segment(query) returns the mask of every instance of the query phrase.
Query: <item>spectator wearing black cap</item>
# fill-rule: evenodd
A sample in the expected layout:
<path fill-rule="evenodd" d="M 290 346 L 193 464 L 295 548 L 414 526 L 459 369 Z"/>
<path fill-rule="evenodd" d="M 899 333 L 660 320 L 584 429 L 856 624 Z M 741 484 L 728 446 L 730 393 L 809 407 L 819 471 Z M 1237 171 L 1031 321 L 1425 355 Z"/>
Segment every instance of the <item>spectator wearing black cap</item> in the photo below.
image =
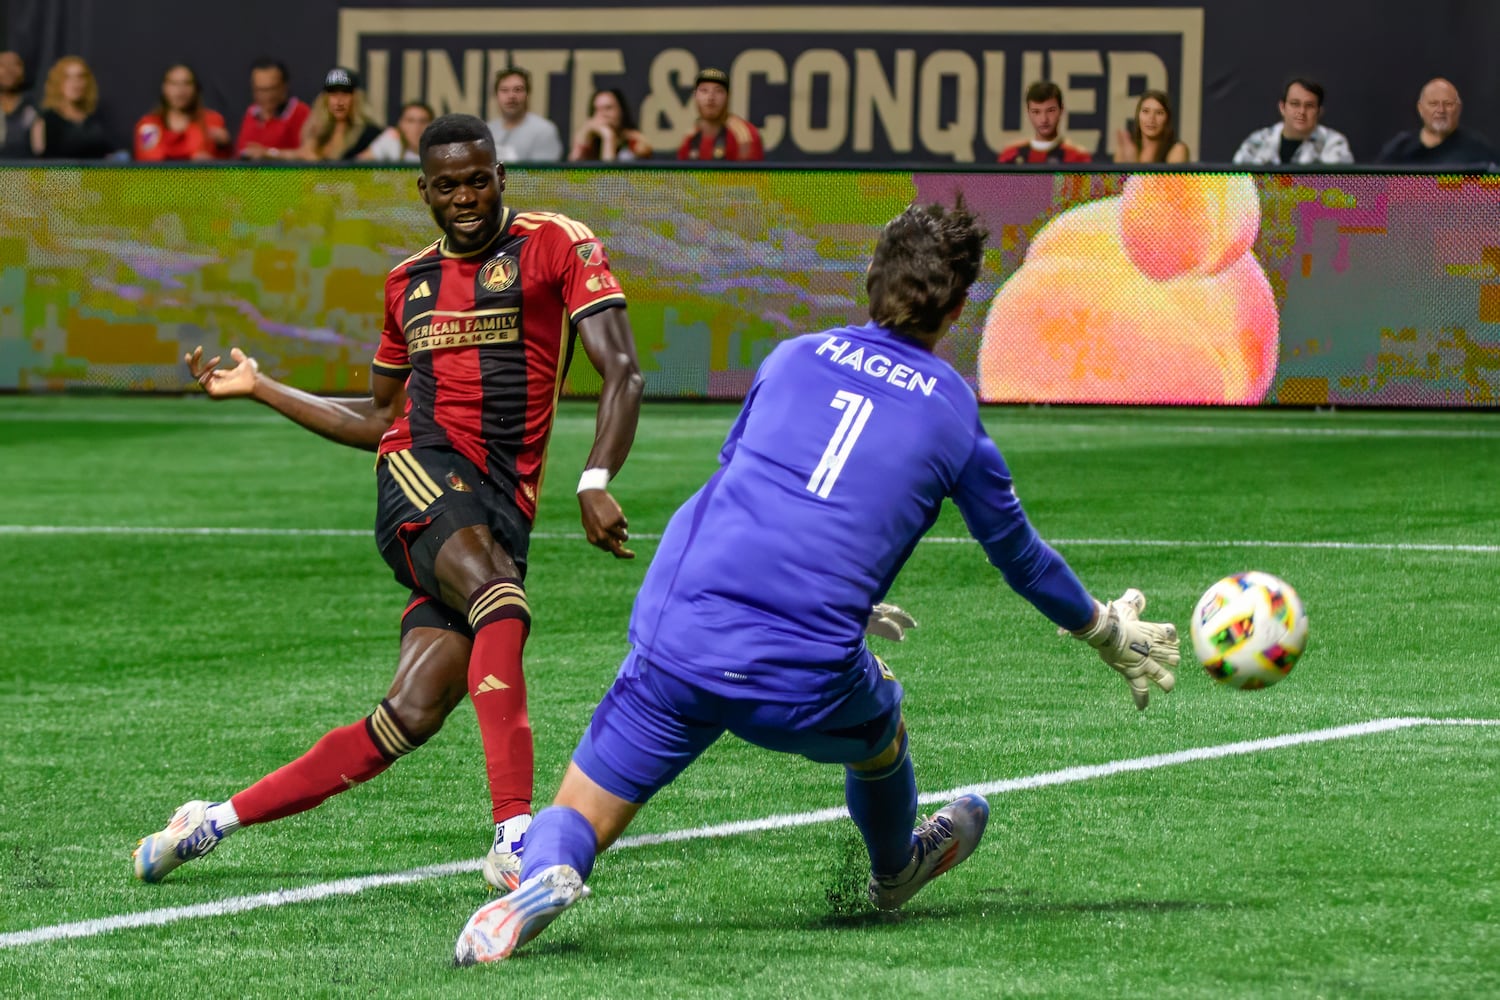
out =
<path fill-rule="evenodd" d="M 762 141 L 757 128 L 744 119 L 728 111 L 728 76 L 722 69 L 704 68 L 698 74 L 695 81 L 694 100 L 699 117 L 693 132 L 685 138 L 677 153 L 678 160 L 760 161 L 764 159 Z"/>
<path fill-rule="evenodd" d="M 304 129 L 298 157 L 305 160 L 322 161 L 352 160 L 372 144 L 382 131 L 360 88 L 360 79 L 354 71 L 336 66 L 326 74 L 321 93 L 314 103 L 312 112 Z"/>
<path fill-rule="evenodd" d="M 502 163 L 529 162 L 557 162 L 563 155 L 562 139 L 557 126 L 546 118 L 529 110 L 530 76 L 528 72 L 516 67 L 507 67 L 498 71 L 495 78 L 495 91 L 499 116 L 487 122 L 495 142 L 497 157 Z"/>

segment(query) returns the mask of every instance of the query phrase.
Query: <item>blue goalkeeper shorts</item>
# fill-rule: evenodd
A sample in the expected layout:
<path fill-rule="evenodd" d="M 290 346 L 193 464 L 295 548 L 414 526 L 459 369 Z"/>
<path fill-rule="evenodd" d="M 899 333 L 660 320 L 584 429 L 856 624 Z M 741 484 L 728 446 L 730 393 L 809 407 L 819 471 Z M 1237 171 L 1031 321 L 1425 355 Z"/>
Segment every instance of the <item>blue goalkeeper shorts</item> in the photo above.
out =
<path fill-rule="evenodd" d="M 670 782 L 726 731 L 756 745 L 776 751 L 799 754 L 816 762 L 848 764 L 873 758 L 896 738 L 901 720 L 902 686 L 879 659 L 864 649 L 849 687 L 822 700 L 801 704 L 773 704 L 746 697 L 732 698 L 704 691 L 656 667 L 634 651 L 626 658 L 613 684 L 601 702 L 573 756 L 573 762 L 601 787 L 627 801 L 641 804 Z"/>

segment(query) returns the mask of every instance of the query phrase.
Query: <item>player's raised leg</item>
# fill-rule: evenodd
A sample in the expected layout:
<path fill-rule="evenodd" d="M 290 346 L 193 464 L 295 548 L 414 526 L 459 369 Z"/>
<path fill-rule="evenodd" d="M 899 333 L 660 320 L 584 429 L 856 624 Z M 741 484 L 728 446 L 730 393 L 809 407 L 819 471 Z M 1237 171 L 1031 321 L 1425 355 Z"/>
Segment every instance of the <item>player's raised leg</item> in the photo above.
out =
<path fill-rule="evenodd" d="M 133 854 L 136 877 L 156 883 L 182 864 L 210 853 L 225 838 L 244 826 L 268 822 L 314 808 L 330 797 L 381 774 L 390 764 L 430 739 L 466 692 L 465 676 L 471 645 L 466 635 L 438 624 L 448 616 L 434 601 L 410 605 L 405 615 L 398 671 L 386 697 L 371 714 L 354 723 L 328 732 L 308 752 L 223 802 L 191 801 L 178 809 L 165 828 L 143 839 Z"/>
<path fill-rule="evenodd" d="M 531 525 L 510 495 L 469 460 L 447 449 L 417 448 L 386 453 L 378 466 L 379 498 L 376 535 L 384 558 L 401 581 L 439 598 L 447 606 L 461 611 L 474 643 L 466 666 L 466 688 L 477 712 L 496 831 L 484 873 L 494 887 L 509 890 L 519 882 L 519 862 L 514 855 L 530 818 L 533 783 L 533 742 L 527 711 L 522 655 L 531 620 L 522 581 Z"/>
<path fill-rule="evenodd" d="M 534 778 L 533 734 L 528 715 L 522 652 L 532 623 L 519 567 L 486 526 L 476 525 L 456 530 L 440 547 L 434 566 L 439 585 L 450 602 L 465 609 L 474 640 L 467 671 L 467 687 L 479 722 L 496 832 L 484 865 L 484 877 L 497 889 L 512 890 L 520 883 L 520 842 L 530 823 Z"/>

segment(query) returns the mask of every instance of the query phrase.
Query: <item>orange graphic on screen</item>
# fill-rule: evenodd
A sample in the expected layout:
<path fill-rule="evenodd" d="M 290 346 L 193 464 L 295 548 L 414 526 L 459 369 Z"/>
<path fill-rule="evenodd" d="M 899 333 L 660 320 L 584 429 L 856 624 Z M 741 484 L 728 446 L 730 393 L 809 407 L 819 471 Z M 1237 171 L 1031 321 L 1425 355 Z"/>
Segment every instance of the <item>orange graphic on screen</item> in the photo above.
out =
<path fill-rule="evenodd" d="M 1274 377 L 1278 351 L 1278 314 L 1270 284 L 1251 250 L 1260 226 L 1260 200 L 1249 176 L 1146 174 L 1129 177 L 1120 196 L 1101 199 L 1064 211 L 1034 237 L 1023 264 L 997 292 L 989 310 L 979 354 L 979 396 L 987 401 L 1171 404 L 1256 404 L 1263 399 Z"/>

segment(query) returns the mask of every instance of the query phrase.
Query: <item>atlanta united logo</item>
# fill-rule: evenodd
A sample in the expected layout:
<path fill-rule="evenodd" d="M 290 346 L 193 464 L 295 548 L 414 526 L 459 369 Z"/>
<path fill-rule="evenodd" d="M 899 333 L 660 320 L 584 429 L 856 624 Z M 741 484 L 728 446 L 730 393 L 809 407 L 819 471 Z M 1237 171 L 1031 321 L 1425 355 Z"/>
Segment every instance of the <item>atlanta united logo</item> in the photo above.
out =
<path fill-rule="evenodd" d="M 492 292 L 500 292 L 509 288 L 514 282 L 518 273 L 518 266 L 515 259 L 507 256 L 500 256 L 486 263 L 480 272 L 479 279 L 482 286 Z"/>
<path fill-rule="evenodd" d="M 468 492 L 473 492 L 466 482 L 454 472 L 450 471 L 447 475 L 447 481 L 450 487 L 455 491 Z"/>

